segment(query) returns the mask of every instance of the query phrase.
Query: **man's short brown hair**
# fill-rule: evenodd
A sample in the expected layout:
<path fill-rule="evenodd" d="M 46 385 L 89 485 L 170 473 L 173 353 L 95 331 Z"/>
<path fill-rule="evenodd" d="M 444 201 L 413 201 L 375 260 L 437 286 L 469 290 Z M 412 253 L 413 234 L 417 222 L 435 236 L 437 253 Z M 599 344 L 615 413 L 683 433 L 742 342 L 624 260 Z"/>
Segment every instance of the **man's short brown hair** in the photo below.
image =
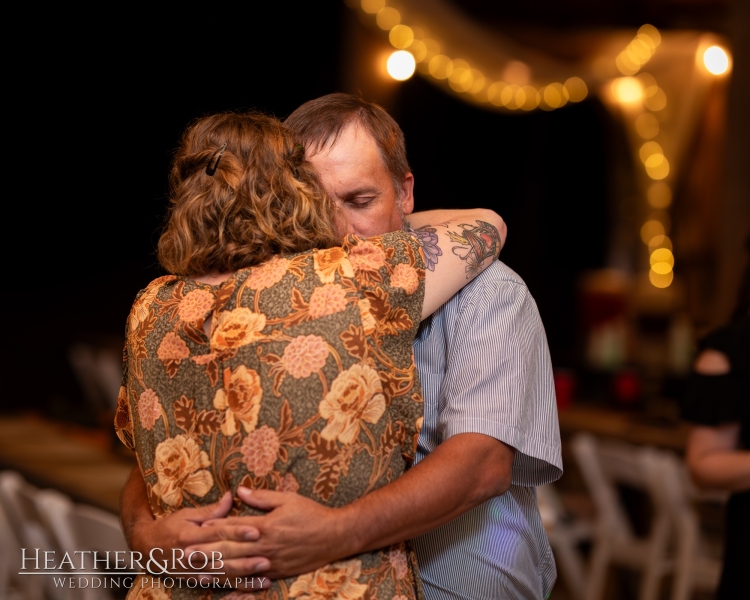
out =
<path fill-rule="evenodd" d="M 303 144 L 308 151 L 313 154 L 334 144 L 343 129 L 350 123 L 355 123 L 363 127 L 375 140 L 384 163 L 394 183 L 395 190 L 399 191 L 406 175 L 411 171 L 406 156 L 404 135 L 398 124 L 382 107 L 352 94 L 334 93 L 314 99 L 303 104 L 287 117 L 283 124 L 293 131 L 295 140 Z"/>

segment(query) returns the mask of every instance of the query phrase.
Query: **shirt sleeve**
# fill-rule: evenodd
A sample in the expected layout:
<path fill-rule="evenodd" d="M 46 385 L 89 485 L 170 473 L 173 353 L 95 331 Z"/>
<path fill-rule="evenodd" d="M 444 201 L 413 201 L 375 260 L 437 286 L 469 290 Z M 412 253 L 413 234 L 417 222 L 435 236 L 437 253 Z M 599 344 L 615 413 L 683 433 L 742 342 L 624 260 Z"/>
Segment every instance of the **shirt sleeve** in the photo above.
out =
<path fill-rule="evenodd" d="M 480 275 L 475 282 L 480 284 L 463 305 L 450 336 L 450 346 L 447 352 L 446 370 L 441 387 L 440 408 L 438 427 L 442 440 L 463 433 L 481 433 L 495 438 L 515 448 L 516 454 L 512 471 L 512 484 L 524 486 L 539 486 L 558 479 L 562 472 L 559 425 L 551 364 L 545 333 L 536 305 L 524 283 L 496 277 Z"/>

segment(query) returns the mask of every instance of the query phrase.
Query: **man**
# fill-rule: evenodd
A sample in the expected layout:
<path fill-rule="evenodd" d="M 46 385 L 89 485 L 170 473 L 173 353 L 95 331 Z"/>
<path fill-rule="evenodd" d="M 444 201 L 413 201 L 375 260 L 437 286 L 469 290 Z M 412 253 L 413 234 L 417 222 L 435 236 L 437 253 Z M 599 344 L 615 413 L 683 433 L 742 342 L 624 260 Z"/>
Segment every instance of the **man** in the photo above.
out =
<path fill-rule="evenodd" d="M 415 465 L 397 480 L 342 508 L 328 508 L 298 494 L 240 488 L 235 494 L 247 504 L 269 512 L 263 516 L 222 518 L 232 506 L 229 494 L 210 507 L 182 510 L 154 522 L 148 509 L 145 486 L 139 472 L 134 472 L 123 492 L 123 524 L 132 548 L 145 552 L 156 546 L 222 552 L 229 575 L 259 574 L 277 578 L 307 572 L 343 557 L 413 538 L 427 599 L 545 598 L 555 581 L 555 565 L 537 508 L 534 486 L 551 482 L 561 475 L 559 433 L 548 348 L 536 306 L 521 278 L 497 261 L 425 322 L 413 349 L 423 385 L 425 412 Z M 419 213 L 412 215 L 414 178 L 408 167 L 402 131 L 382 108 L 346 94 L 333 94 L 305 103 L 287 119 L 340 211 L 337 225 L 340 232 L 371 236 L 402 228 L 406 214 L 413 229 L 421 226 Z M 429 252 L 430 229 L 420 230 L 428 264 L 440 260 L 439 254 Z"/>

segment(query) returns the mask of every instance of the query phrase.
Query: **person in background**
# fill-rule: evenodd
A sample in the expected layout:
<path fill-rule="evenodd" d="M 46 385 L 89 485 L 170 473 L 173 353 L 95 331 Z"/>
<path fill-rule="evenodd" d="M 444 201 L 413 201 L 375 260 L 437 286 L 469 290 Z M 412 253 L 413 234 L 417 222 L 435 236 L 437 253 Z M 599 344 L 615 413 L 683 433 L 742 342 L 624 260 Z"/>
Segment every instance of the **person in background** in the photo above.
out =
<path fill-rule="evenodd" d="M 695 484 L 701 488 L 731 491 L 726 510 L 726 526 L 723 569 L 717 599 L 736 599 L 747 593 L 747 571 L 750 566 L 750 265 L 747 266 L 740 288 L 740 297 L 731 321 L 725 326 L 711 332 L 701 340 L 682 410 L 682 417 L 693 424 L 688 440 L 686 458 L 688 469 Z M 747 241 L 747 248 L 750 253 L 750 236 Z"/>

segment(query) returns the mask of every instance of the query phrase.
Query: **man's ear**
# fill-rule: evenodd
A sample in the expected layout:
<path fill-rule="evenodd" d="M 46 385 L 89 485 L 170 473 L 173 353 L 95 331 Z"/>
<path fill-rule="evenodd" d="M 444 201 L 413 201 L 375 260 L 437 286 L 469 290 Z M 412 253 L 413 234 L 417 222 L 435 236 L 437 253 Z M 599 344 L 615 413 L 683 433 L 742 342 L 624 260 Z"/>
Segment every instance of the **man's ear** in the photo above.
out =
<path fill-rule="evenodd" d="M 401 210 L 404 215 L 408 215 L 412 213 L 414 209 L 414 175 L 409 171 L 405 176 L 401 186 Z"/>

